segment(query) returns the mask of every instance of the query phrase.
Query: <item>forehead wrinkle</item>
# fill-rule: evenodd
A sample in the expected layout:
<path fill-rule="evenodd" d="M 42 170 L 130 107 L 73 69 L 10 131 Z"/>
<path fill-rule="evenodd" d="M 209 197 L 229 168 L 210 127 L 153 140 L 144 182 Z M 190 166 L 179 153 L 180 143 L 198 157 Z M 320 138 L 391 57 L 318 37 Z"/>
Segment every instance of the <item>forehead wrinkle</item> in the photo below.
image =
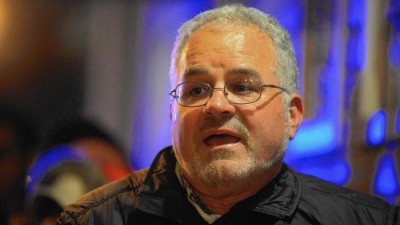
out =
<path fill-rule="evenodd" d="M 232 68 L 234 69 L 229 69 L 225 74 L 225 76 L 232 75 L 240 76 L 241 75 L 245 75 L 250 77 L 255 78 L 258 80 L 262 79 L 261 78 L 261 74 L 255 70 L 254 70 L 250 68 Z"/>
<path fill-rule="evenodd" d="M 201 67 L 190 67 L 192 68 L 188 68 L 183 74 L 183 78 L 187 78 L 195 75 L 204 74 L 210 74 L 210 71 L 208 69 Z"/>
<path fill-rule="evenodd" d="M 250 68 L 234 68 L 226 71 L 224 74 L 225 79 L 231 76 L 234 76 L 238 77 L 243 76 L 254 78 L 258 80 L 262 79 L 261 78 L 261 74 L 255 70 L 254 70 Z M 209 69 L 201 67 L 192 67 L 194 68 L 189 68 L 184 72 L 183 76 L 183 80 L 188 79 L 188 78 L 200 75 L 204 75 L 211 76 L 211 72 Z"/>

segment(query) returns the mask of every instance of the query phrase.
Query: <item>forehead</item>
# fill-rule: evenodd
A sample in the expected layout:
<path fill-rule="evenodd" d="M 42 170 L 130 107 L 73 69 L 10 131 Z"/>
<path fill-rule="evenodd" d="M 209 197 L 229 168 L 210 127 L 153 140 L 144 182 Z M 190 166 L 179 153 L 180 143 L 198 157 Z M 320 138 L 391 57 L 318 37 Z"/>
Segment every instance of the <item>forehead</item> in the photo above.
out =
<path fill-rule="evenodd" d="M 275 50 L 271 40 L 266 33 L 263 32 L 253 25 L 229 24 L 226 23 L 222 24 L 208 24 L 202 27 L 193 34 L 187 42 L 177 62 L 176 69 L 177 79 L 181 80 L 185 73 L 194 69 L 212 72 L 215 69 L 227 71 L 245 69 L 255 71 L 263 75 L 271 74 L 275 70 L 276 64 Z"/>

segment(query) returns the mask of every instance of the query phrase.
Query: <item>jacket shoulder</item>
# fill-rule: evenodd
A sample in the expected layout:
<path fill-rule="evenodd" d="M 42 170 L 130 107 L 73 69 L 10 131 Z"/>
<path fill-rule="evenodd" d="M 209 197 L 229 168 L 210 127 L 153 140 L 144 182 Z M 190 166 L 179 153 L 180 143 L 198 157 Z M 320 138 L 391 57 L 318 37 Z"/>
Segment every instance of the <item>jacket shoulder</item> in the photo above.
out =
<path fill-rule="evenodd" d="M 400 214 L 399 208 L 390 205 L 385 201 L 376 197 L 354 191 L 350 189 L 332 184 L 314 177 L 305 175 L 298 175 L 300 179 L 302 194 L 299 209 L 303 211 L 303 215 L 308 215 L 316 220 L 329 220 L 336 221 L 339 219 L 347 222 L 352 221 L 350 224 L 393 224 Z"/>
<path fill-rule="evenodd" d="M 58 220 L 58 224 L 124 224 L 127 212 L 135 208 L 135 204 L 137 193 L 147 174 L 148 170 L 146 169 L 133 172 L 128 176 L 122 179 L 109 183 L 94 190 L 84 195 L 78 200 L 65 208 Z"/>
<path fill-rule="evenodd" d="M 300 175 L 300 178 L 302 186 L 302 191 L 307 197 L 307 194 L 315 196 L 317 195 L 320 197 L 326 196 L 328 198 L 332 198 L 344 202 L 355 203 L 359 205 L 363 205 L 367 207 L 378 208 L 385 208 L 388 204 L 384 201 L 376 197 L 365 194 L 343 187 L 333 184 L 315 177 L 306 175 Z"/>

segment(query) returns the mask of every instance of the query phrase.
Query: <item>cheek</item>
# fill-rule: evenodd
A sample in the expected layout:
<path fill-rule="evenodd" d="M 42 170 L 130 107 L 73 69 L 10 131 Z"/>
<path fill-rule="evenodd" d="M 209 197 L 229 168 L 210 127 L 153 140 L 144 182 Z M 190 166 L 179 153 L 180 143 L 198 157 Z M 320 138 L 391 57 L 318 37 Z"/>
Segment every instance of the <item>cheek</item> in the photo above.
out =
<path fill-rule="evenodd" d="M 171 110 L 172 126 L 172 135 L 174 147 L 183 147 L 181 146 L 188 142 L 190 143 L 193 139 L 193 135 L 196 129 L 197 118 L 200 116 L 196 114 L 196 109 L 179 107 L 172 107 Z"/>
<path fill-rule="evenodd" d="M 272 111 L 261 112 L 263 111 L 254 114 L 249 120 L 249 129 L 252 134 L 251 138 L 253 138 L 253 142 L 256 146 L 264 148 L 267 147 L 273 147 L 281 144 L 283 140 L 285 132 L 285 121 L 282 110 L 278 112 Z"/>
<path fill-rule="evenodd" d="M 170 106 L 170 118 L 173 125 L 176 121 L 178 117 L 178 112 L 177 108 L 178 108 L 176 103 L 171 103 Z"/>
<path fill-rule="evenodd" d="M 196 131 L 197 123 L 199 116 L 195 111 L 194 109 L 182 109 L 176 109 L 176 117 L 172 124 L 172 145 L 178 160 L 182 163 L 189 162 L 193 159 L 193 155 L 195 151 L 194 142 L 193 143 L 194 136 Z"/>

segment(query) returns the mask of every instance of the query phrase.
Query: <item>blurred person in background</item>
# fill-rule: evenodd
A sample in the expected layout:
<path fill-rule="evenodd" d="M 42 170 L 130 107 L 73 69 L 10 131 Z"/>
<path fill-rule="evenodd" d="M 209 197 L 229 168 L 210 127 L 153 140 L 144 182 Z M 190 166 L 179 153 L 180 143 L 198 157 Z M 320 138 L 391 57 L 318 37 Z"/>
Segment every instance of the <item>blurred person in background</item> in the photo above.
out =
<path fill-rule="evenodd" d="M 35 225 L 55 225 L 57 218 L 64 207 L 72 202 L 76 200 L 84 194 L 108 182 L 102 173 L 92 164 L 83 158 L 79 159 L 71 159 L 65 159 L 48 169 L 38 183 L 35 185 L 32 206 L 32 215 L 31 222 Z"/>
<path fill-rule="evenodd" d="M 28 192 L 32 197 L 33 214 L 32 223 L 40 225 L 49 225 L 56 224 L 56 219 L 61 212 L 62 208 L 74 201 L 86 193 L 104 184 L 124 177 L 132 171 L 125 157 L 123 149 L 109 133 L 94 122 L 84 118 L 72 118 L 68 119 L 63 119 L 55 123 L 48 130 L 42 148 L 46 150 L 37 158 L 30 171 L 31 182 L 28 186 Z"/>
<path fill-rule="evenodd" d="M 45 137 L 43 149 L 50 149 L 63 144 L 68 144 L 85 153 L 88 160 L 93 163 L 104 172 L 107 180 L 112 181 L 125 176 L 132 171 L 125 155 L 125 151 L 112 134 L 95 122 L 87 118 L 79 117 L 63 119 L 59 121 L 55 122 L 53 126 L 49 128 Z"/>
<path fill-rule="evenodd" d="M 27 215 L 25 189 L 27 172 L 34 158 L 36 149 L 39 142 L 39 136 L 38 131 L 31 118 L 24 112 L 11 105 L 0 103 L 0 225 L 15 224 L 27 224 Z"/>

